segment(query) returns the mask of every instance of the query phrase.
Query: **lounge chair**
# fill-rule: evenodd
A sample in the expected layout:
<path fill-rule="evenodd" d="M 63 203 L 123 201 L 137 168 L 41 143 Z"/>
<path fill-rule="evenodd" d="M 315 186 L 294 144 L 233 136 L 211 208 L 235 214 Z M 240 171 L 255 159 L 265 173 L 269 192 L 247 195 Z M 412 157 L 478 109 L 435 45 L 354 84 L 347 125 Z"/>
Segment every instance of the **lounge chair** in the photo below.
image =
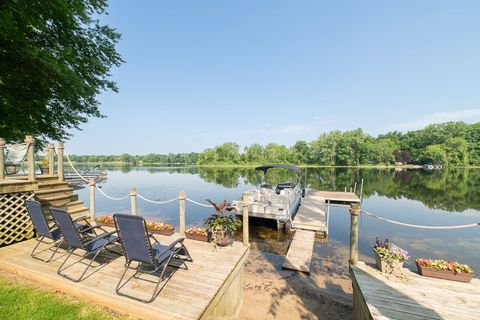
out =
<path fill-rule="evenodd" d="M 62 233 L 55 223 L 52 217 L 46 218 L 43 213 L 42 206 L 40 202 L 33 200 L 26 200 L 25 203 L 30 218 L 35 228 L 37 237 L 36 238 L 37 242 L 38 242 L 31 252 L 31 257 L 46 262 L 51 261 L 57 252 L 59 247 L 62 245 L 63 241 Z M 73 221 L 76 229 L 82 232 L 88 232 L 92 227 L 88 222 L 85 217 L 80 217 Z M 51 249 L 52 247 L 56 247 L 49 259 L 45 260 L 37 257 L 38 254 Z M 35 252 L 41 243 L 52 245 L 40 252 L 36 253 Z M 50 238 L 50 242 L 44 241 Z M 85 221 L 82 225 L 80 221 Z"/>
<path fill-rule="evenodd" d="M 84 232 L 80 232 L 75 226 L 70 214 L 63 209 L 60 208 L 50 207 L 50 210 L 57 224 L 63 235 L 64 241 L 69 247 L 67 250 L 69 253 L 64 261 L 57 270 L 57 274 L 75 282 L 80 282 L 100 252 L 117 243 L 118 237 L 115 235 L 116 231 L 108 232 L 103 229 L 99 226 L 95 226 L 91 228 L 94 233 L 94 237 L 90 236 Z M 89 263 L 82 273 L 79 278 L 73 278 L 62 273 L 62 268 L 76 249 L 80 249 L 85 251 L 85 253 L 77 263 L 81 261 L 88 256 L 93 255 Z M 102 234 L 96 234 L 95 230 L 101 230 Z"/>
<path fill-rule="evenodd" d="M 172 259 L 178 259 L 188 270 L 188 267 L 181 255 L 185 256 L 186 260 L 193 261 L 187 249 L 183 243 L 184 238 L 177 239 L 169 245 L 162 245 L 150 234 L 147 231 L 145 220 L 141 217 L 137 216 L 122 214 L 114 214 L 113 217 L 125 258 L 126 258 L 125 269 L 116 287 L 116 293 L 145 303 L 152 302 L 158 294 L 157 290 L 161 281 L 162 281 L 167 267 L 170 263 Z M 142 299 L 129 295 L 120 292 L 120 289 L 133 277 L 139 273 L 154 274 L 160 271 L 160 274 L 151 298 L 147 300 Z M 122 281 L 129 269 L 135 270 L 135 274 L 122 284 Z M 138 262 L 137 267 L 131 267 L 132 262 Z M 151 240 L 153 238 L 153 245 Z"/>

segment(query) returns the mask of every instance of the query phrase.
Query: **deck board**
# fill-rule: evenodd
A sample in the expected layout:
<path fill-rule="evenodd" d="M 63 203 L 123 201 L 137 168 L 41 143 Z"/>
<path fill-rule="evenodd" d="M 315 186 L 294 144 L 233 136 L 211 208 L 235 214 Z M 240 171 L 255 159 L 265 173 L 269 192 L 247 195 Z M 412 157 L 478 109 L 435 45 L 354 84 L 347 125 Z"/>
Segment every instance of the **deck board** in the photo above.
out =
<path fill-rule="evenodd" d="M 313 250 L 315 236 L 315 232 L 306 230 L 297 230 L 290 246 L 283 264 L 283 268 L 295 270 L 310 273 L 310 268 Z"/>
<path fill-rule="evenodd" d="M 471 283 L 462 283 L 451 281 L 424 277 L 407 269 L 403 269 L 406 280 L 395 278 L 388 278 L 381 274 L 377 269 L 360 261 L 357 265 L 351 267 L 351 275 L 354 286 L 354 295 L 362 298 L 357 300 L 362 303 L 364 308 L 361 314 L 356 313 L 363 308 L 354 309 L 355 319 L 457 319 L 468 320 L 479 319 L 480 301 L 480 280 L 474 278 Z"/>
<path fill-rule="evenodd" d="M 302 201 L 300 206 L 292 222 L 292 228 L 297 229 L 308 230 L 320 232 L 328 232 L 328 221 L 326 211 L 325 203 L 324 199 L 314 197 L 307 195 Z"/>
<path fill-rule="evenodd" d="M 248 248 L 241 243 L 235 241 L 232 246 L 214 249 L 212 244 L 186 239 L 185 243 L 194 261 L 187 263 L 189 270 L 168 267 L 173 276 L 162 282 L 163 288 L 158 296 L 152 303 L 146 304 L 124 297 L 116 295 L 114 290 L 122 272 L 125 258 L 109 253 L 103 254 L 102 259 L 109 262 L 104 268 L 95 268 L 93 274 L 79 283 L 72 282 L 57 275 L 56 270 L 64 258 L 59 257 L 48 264 L 30 257 L 30 252 L 34 245 L 34 240 L 30 240 L 0 248 L 0 269 L 4 270 L 43 284 L 64 292 L 95 303 L 106 306 L 118 312 L 132 315 L 136 318 L 149 319 L 197 319 L 203 316 L 207 309 L 212 308 L 211 303 L 215 300 L 223 285 L 245 260 L 248 254 Z M 154 284 L 133 278 L 125 288 L 123 292 L 145 298 L 153 291 Z M 165 236 L 154 236 L 162 243 L 169 243 L 181 235 L 177 234 L 169 237 Z M 81 264 L 76 264 L 65 271 L 71 275 L 79 275 Z M 158 278 L 142 274 L 142 278 L 154 281 Z"/>
<path fill-rule="evenodd" d="M 355 193 L 351 192 L 347 192 L 325 191 L 312 191 L 308 193 L 309 197 L 313 199 L 324 199 L 325 201 L 329 201 L 333 204 L 344 204 L 349 205 L 353 203 L 360 203 L 361 201 L 359 197 Z"/>

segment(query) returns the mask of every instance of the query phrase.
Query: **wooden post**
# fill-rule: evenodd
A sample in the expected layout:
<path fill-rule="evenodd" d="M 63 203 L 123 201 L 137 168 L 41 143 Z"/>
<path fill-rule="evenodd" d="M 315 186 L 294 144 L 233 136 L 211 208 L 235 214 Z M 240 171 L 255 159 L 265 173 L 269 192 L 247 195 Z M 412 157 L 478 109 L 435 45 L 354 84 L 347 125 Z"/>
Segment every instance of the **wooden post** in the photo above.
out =
<path fill-rule="evenodd" d="M 137 197 L 137 191 L 135 187 L 132 187 L 130 192 L 131 202 L 131 214 L 133 215 L 137 215 L 137 200 L 136 195 Z"/>
<path fill-rule="evenodd" d="M 95 215 L 95 182 L 94 178 L 90 178 L 89 185 L 90 194 L 89 195 L 89 202 L 90 220 L 93 221 L 94 221 Z"/>
<path fill-rule="evenodd" d="M 0 138 L 0 180 L 5 179 L 5 155 L 4 151 L 6 146 L 6 141 L 2 138 Z"/>
<path fill-rule="evenodd" d="M 54 174 L 54 164 L 55 166 L 54 159 L 54 145 L 53 143 L 49 143 L 47 148 L 48 152 L 49 171 L 49 176 L 53 176 Z"/>
<path fill-rule="evenodd" d="M 35 173 L 35 169 L 34 148 L 34 143 L 35 141 L 33 137 L 29 135 L 27 135 L 24 141 L 27 145 L 27 151 L 28 171 L 28 180 L 30 181 L 34 181 L 36 180 Z"/>
<path fill-rule="evenodd" d="M 248 207 L 249 197 L 248 199 L 248 194 L 243 194 L 242 204 L 243 208 L 243 242 L 244 246 L 248 246 L 249 244 L 249 222 Z"/>
<path fill-rule="evenodd" d="M 185 232 L 185 194 L 182 190 L 179 195 L 179 223 L 180 233 L 184 234 Z"/>
<path fill-rule="evenodd" d="M 360 208 L 359 204 L 352 204 L 349 210 L 349 211 L 351 215 L 350 236 L 350 264 L 355 265 L 358 261 L 358 226 L 358 218 L 360 214 Z"/>
<path fill-rule="evenodd" d="M 64 144 L 63 142 L 59 142 L 58 145 L 57 164 L 58 180 L 59 182 L 63 182 L 64 181 L 63 162 L 64 148 Z"/>

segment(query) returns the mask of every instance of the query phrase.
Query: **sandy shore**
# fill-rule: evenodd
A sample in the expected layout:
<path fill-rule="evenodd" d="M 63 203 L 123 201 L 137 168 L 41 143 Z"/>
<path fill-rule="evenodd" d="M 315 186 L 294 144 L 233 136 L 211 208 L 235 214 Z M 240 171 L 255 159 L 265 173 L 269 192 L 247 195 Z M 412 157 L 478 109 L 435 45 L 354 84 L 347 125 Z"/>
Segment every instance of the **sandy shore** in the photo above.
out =
<path fill-rule="evenodd" d="M 316 242 L 312 264 L 312 268 L 310 276 L 299 272 L 282 270 L 281 266 L 285 255 L 260 251 L 254 244 L 245 267 L 244 300 L 240 315 L 242 319 L 352 319 L 352 291 L 351 282 L 348 275 L 348 252 L 333 243 L 328 244 L 329 258 L 327 262 L 325 247 L 321 242 Z"/>

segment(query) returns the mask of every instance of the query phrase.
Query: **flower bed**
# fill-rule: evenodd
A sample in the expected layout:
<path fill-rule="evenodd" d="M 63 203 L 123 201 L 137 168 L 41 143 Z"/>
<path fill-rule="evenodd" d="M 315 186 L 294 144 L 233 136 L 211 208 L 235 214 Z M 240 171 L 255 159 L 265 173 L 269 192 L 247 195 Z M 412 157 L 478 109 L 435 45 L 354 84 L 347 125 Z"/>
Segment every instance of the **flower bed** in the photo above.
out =
<path fill-rule="evenodd" d="M 174 232 L 174 226 L 169 224 L 164 223 L 160 223 L 152 221 L 146 221 L 146 225 L 149 232 L 155 234 L 168 235 L 172 235 Z M 105 216 L 100 216 L 95 219 L 97 225 L 105 226 L 115 228 L 113 217 L 108 215 L 103 215 Z"/>
<path fill-rule="evenodd" d="M 418 271 L 422 276 L 430 277 L 448 280 L 463 282 L 467 283 L 470 282 L 473 276 L 474 270 L 465 264 L 460 264 L 454 261 L 436 260 L 426 259 L 420 258 L 415 261 Z"/>
<path fill-rule="evenodd" d="M 187 238 L 199 241 L 208 242 L 209 238 L 208 232 L 205 228 L 195 227 L 191 227 L 185 231 L 185 234 L 186 238 Z"/>
<path fill-rule="evenodd" d="M 110 227 L 115 228 L 113 217 L 108 215 L 104 215 L 95 218 L 95 221 L 97 225 Z"/>

